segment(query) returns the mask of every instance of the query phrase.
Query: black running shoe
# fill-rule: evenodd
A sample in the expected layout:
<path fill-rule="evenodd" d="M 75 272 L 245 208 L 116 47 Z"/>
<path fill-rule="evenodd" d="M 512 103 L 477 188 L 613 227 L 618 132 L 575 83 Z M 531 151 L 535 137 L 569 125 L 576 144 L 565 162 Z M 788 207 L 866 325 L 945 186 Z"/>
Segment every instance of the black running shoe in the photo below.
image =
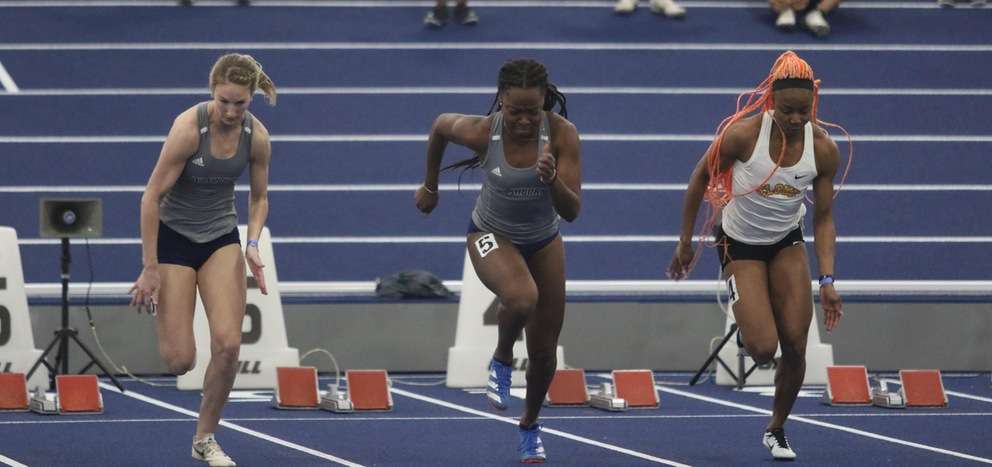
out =
<path fill-rule="evenodd" d="M 463 25 L 476 25 L 479 21 L 479 16 L 466 4 L 458 4 L 454 9 L 454 18 Z"/>
<path fill-rule="evenodd" d="M 446 6 L 436 7 L 428 11 L 423 21 L 426 26 L 432 28 L 441 28 L 446 24 L 448 17 L 448 10 Z"/>

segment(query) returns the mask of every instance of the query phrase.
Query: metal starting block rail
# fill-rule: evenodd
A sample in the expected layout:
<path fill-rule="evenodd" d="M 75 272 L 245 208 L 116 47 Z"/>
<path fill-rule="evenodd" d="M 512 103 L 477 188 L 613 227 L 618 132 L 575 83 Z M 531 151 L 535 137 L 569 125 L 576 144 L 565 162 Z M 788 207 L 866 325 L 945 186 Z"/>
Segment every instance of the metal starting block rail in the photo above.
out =
<path fill-rule="evenodd" d="M 659 408 L 659 398 L 654 382 L 653 372 L 649 370 L 614 370 L 611 374 L 611 382 L 595 386 L 591 392 L 586 383 L 584 369 L 559 369 L 555 374 L 545 400 L 545 406 L 588 406 L 609 411 L 625 411 L 630 408 Z"/>
<path fill-rule="evenodd" d="M 56 394 L 47 394 L 41 386 L 31 397 L 29 403 L 30 410 L 37 413 L 49 415 L 62 414 L 98 414 L 103 412 L 104 406 L 102 395 L 98 385 L 98 379 L 96 375 L 89 374 L 85 375 L 57 375 L 55 379 L 56 383 Z"/>
<path fill-rule="evenodd" d="M 385 370 L 350 370 L 346 372 L 347 391 L 341 393 L 336 383 L 329 385 L 326 393 L 320 394 L 317 370 L 313 367 L 276 367 L 277 386 L 274 390 L 273 406 L 280 409 L 311 410 L 321 409 L 337 413 L 349 413 L 357 411 L 391 411 L 393 406 L 388 375 Z"/>
<path fill-rule="evenodd" d="M 885 380 L 879 379 L 878 387 L 872 387 L 865 367 L 855 365 L 827 366 L 827 385 L 823 401 L 829 405 L 844 406 L 873 405 L 885 408 L 928 407 L 947 407 L 948 399 L 943 386 L 940 370 L 901 370 L 899 374 L 901 387 L 898 391 L 890 391 Z"/>

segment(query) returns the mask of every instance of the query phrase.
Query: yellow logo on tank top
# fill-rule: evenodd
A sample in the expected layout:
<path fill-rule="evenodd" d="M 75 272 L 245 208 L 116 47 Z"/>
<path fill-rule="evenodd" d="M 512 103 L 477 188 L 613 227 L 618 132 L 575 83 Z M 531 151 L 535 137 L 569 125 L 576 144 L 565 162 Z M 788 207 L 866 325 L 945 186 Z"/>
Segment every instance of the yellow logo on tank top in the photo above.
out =
<path fill-rule="evenodd" d="M 766 183 L 756 190 L 758 194 L 764 197 L 771 197 L 775 195 L 790 197 L 795 197 L 801 195 L 801 191 L 799 189 L 784 183 L 778 183 L 773 187 Z"/>

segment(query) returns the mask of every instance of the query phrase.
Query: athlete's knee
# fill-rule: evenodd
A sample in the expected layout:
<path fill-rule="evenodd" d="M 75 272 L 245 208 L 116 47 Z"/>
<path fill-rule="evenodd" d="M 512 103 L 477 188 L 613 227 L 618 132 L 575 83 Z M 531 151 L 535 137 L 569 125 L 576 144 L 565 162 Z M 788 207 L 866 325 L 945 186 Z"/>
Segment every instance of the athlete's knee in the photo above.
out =
<path fill-rule="evenodd" d="M 195 366 L 195 350 L 192 351 L 168 349 L 160 349 L 160 353 L 168 369 L 169 373 L 176 375 L 182 375 L 192 370 Z"/>
<path fill-rule="evenodd" d="M 551 349 L 550 351 L 543 350 L 529 353 L 528 358 L 528 375 L 532 374 L 541 375 L 553 375 L 557 366 L 557 359 L 555 350 Z"/>
<path fill-rule="evenodd" d="M 238 357 L 241 343 L 240 335 L 231 335 L 229 336 L 222 336 L 214 337 L 211 343 L 212 359 L 218 359 L 226 361 L 236 361 Z"/>
<path fill-rule="evenodd" d="M 794 360 L 801 360 L 805 358 L 806 346 L 806 340 L 804 335 L 801 339 L 789 340 L 783 340 L 781 346 L 783 359 Z"/>
<path fill-rule="evenodd" d="M 777 342 L 771 341 L 759 341 L 761 342 L 747 343 L 745 346 L 752 359 L 759 365 L 765 364 L 773 360 L 778 348 Z"/>
<path fill-rule="evenodd" d="M 536 308 L 538 300 L 538 295 L 537 290 L 529 288 L 504 295 L 500 299 L 505 311 L 511 315 L 522 316 L 529 316 Z"/>

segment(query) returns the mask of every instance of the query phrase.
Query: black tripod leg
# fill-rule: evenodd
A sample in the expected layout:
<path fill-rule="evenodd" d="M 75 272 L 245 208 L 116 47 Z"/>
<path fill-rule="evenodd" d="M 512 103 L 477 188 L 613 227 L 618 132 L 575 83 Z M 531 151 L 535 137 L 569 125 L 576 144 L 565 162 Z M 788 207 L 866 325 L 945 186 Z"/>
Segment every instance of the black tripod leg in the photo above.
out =
<path fill-rule="evenodd" d="M 714 351 L 712 351 L 710 355 L 691 380 L 689 384 L 690 386 L 695 385 L 701 376 L 714 360 L 718 357 L 719 353 L 723 347 L 734 335 L 737 330 L 737 326 L 736 323 L 732 323 L 729 331 Z"/>
<path fill-rule="evenodd" d="M 105 376 L 111 379 L 115 386 L 123 392 L 126 392 L 123 386 L 116 378 L 113 373 L 109 372 L 90 350 L 81 342 L 77 336 L 71 335 L 72 338 L 76 343 L 87 355 L 91 360 L 91 364 L 94 364 L 100 368 Z"/>
<path fill-rule="evenodd" d="M 55 338 L 52 340 L 39 357 L 37 361 L 33 365 L 27 374 L 25 379 L 29 380 L 40 364 L 44 363 L 50 369 L 53 367 L 46 360 L 47 355 L 60 340 L 60 335 L 56 334 Z"/>
<path fill-rule="evenodd" d="M 737 373 L 729 367 L 727 363 L 721 358 L 717 358 L 716 360 L 718 364 L 724 368 L 724 369 L 737 385 L 740 383 L 740 379 Z"/>

